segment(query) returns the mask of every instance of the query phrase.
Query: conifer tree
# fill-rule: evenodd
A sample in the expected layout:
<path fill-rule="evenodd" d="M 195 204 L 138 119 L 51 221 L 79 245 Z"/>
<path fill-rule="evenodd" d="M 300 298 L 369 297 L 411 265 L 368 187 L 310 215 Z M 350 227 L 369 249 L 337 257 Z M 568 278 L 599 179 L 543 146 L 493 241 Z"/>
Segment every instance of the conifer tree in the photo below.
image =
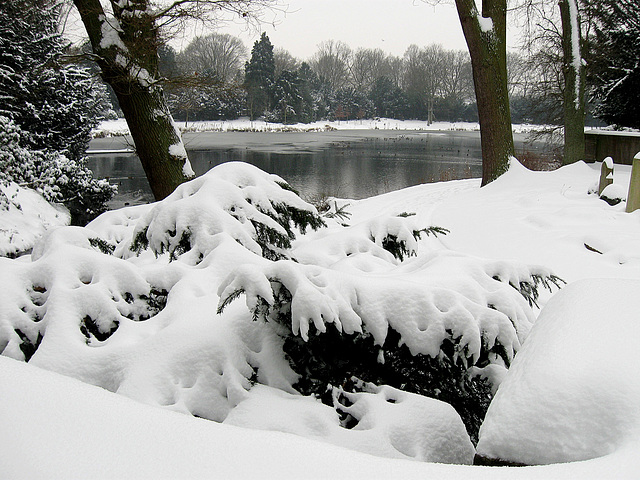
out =
<path fill-rule="evenodd" d="M 274 60 L 273 47 L 266 33 L 262 33 L 260 40 L 255 42 L 251 53 L 251 57 L 245 66 L 245 84 L 248 94 L 248 104 L 250 116 L 252 120 L 259 116 L 269 109 L 272 103 L 273 94 L 273 90 L 275 83 L 275 64 Z"/>
<path fill-rule="evenodd" d="M 53 4 L 31 0 L 24 3 L 8 2 L 0 3 L 0 15 L 4 20 L 0 25 L 0 114 L 12 120 L 27 134 L 24 138 L 30 148 L 38 150 L 53 150 L 63 153 L 71 160 L 78 161 L 83 156 L 91 137 L 91 131 L 104 116 L 109 107 L 104 87 L 94 81 L 88 69 L 62 64 L 62 58 L 66 45 L 57 30 L 58 12 Z"/>
<path fill-rule="evenodd" d="M 640 5 L 634 0 L 606 0 L 596 2 L 592 0 L 585 3 L 588 13 L 595 18 L 595 34 L 592 40 L 589 62 L 591 80 L 594 84 L 594 96 L 597 103 L 595 115 L 609 123 L 627 127 L 640 128 L 640 60 Z"/>
<path fill-rule="evenodd" d="M 94 82 L 88 69 L 60 64 L 65 47 L 62 37 L 57 33 L 57 9 L 46 1 L 30 0 L 25 3 L 0 2 L 0 17 L 4 19 L 0 24 L 0 159 L 0 183 L 14 182 L 39 191 L 48 201 L 62 203 L 70 209 L 73 224 L 84 224 L 106 209 L 106 203 L 115 191 L 106 181 L 96 181 L 86 166 L 85 152 L 91 137 L 91 130 L 100 121 L 108 103 L 104 88 Z"/>

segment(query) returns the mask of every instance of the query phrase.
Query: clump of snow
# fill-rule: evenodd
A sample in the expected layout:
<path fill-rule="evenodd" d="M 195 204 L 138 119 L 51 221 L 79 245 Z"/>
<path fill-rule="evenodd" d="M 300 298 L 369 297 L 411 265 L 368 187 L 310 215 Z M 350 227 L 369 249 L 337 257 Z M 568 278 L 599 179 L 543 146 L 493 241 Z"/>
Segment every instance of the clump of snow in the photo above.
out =
<path fill-rule="evenodd" d="M 584 460 L 609 454 L 640 438 L 640 381 L 637 374 L 640 364 L 636 353 L 640 350 L 640 298 L 637 293 L 640 288 L 640 281 L 612 279 L 591 279 L 574 283 L 553 297 L 543 310 L 490 406 L 480 433 L 478 453 L 487 457 L 528 464 L 543 464 Z"/>
<path fill-rule="evenodd" d="M 13 182 L 4 184 L 0 181 L 0 256 L 16 256 L 31 250 L 36 242 L 47 230 L 55 227 L 69 224 L 70 220 L 69 212 L 62 206 L 55 206 L 49 203 L 39 194 L 32 190 L 22 188 Z"/>
<path fill-rule="evenodd" d="M 484 17 L 478 13 L 477 17 L 480 27 L 481 31 L 485 33 L 489 33 L 493 31 L 494 27 L 494 25 L 493 21 L 491 17 Z"/>
<path fill-rule="evenodd" d="M 616 205 L 622 202 L 626 202 L 627 198 L 627 190 L 621 185 L 612 183 L 603 189 L 603 190 L 600 194 L 600 198 L 604 200 L 611 205 Z"/>
<path fill-rule="evenodd" d="M 460 417 L 450 405 L 440 401 L 401 391 L 390 387 L 365 384 L 362 392 L 351 393 L 337 389 L 334 393 L 334 408 L 323 404 L 313 398 L 294 395 L 264 386 L 257 386 L 252 389 L 248 398 L 240 403 L 227 417 L 224 423 L 243 427 L 292 433 L 308 438 L 317 439 L 349 449 L 384 457 L 443 463 L 472 464 L 475 451 Z M 338 413 L 349 418 L 349 427 L 342 426 Z"/>

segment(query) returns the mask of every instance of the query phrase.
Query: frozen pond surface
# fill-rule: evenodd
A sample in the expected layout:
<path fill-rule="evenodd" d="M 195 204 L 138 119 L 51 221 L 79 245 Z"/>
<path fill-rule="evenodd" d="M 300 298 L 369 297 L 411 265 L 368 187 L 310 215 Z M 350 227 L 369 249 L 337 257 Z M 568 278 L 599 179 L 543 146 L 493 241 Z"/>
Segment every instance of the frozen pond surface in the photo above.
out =
<path fill-rule="evenodd" d="M 324 132 L 210 132 L 184 134 L 184 140 L 195 172 L 200 175 L 218 164 L 231 161 L 243 161 L 280 176 L 307 198 L 326 196 L 359 199 L 422 183 L 481 176 L 481 153 L 479 132 L 459 131 L 428 132 L 393 130 L 344 130 Z M 89 150 L 103 152 L 90 155 L 89 165 L 97 177 L 106 177 L 119 185 L 119 200 L 139 202 L 153 199 L 143 171 L 134 153 L 116 153 L 131 146 L 128 137 L 111 137 L 93 140 Z M 532 150 L 542 152 L 544 144 L 527 144 L 525 135 L 516 134 L 516 151 Z"/>

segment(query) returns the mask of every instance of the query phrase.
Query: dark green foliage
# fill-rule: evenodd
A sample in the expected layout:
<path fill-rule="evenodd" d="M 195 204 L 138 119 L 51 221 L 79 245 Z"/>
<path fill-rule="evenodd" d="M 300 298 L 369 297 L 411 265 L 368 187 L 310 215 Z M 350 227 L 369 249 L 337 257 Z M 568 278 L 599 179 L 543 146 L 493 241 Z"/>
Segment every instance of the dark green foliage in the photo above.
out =
<path fill-rule="evenodd" d="M 105 115 L 109 107 L 104 88 L 97 85 L 88 69 L 62 64 L 66 46 L 62 37 L 57 31 L 58 7 L 54 2 L 27 0 L 23 2 L 0 2 L 0 18 L 5 19 L 0 26 L 0 114 L 9 118 L 30 134 L 23 139 L 29 143 L 22 145 L 33 150 L 53 150 L 62 153 L 75 162 L 83 156 L 91 136 L 91 131 Z"/>
<path fill-rule="evenodd" d="M 594 33 L 591 38 L 587 57 L 590 81 L 595 85 L 593 91 L 596 102 L 595 115 L 607 123 L 627 127 L 640 128 L 640 67 L 640 4 L 635 0 L 590 0 L 585 2 L 585 12 L 593 19 Z"/>
<path fill-rule="evenodd" d="M 274 121 L 281 122 L 285 124 L 298 122 L 304 117 L 303 112 L 303 98 L 301 92 L 301 81 L 297 73 L 284 70 L 280 75 L 275 83 L 273 90 L 273 108 L 269 120 Z"/>
<path fill-rule="evenodd" d="M 382 76 L 378 78 L 373 85 L 369 97 L 373 103 L 376 116 L 390 118 L 395 118 L 404 119 L 408 114 L 409 106 L 409 102 L 406 96 L 400 87 L 395 84 L 390 78 Z"/>
<path fill-rule="evenodd" d="M 527 281 L 521 281 L 517 285 L 510 282 L 509 285 L 515 289 L 526 299 L 530 306 L 534 306 L 538 308 L 537 300 L 539 296 L 539 285 L 551 292 L 554 285 L 558 289 L 567 284 L 563 279 L 552 274 L 547 276 L 533 273 Z M 499 276 L 493 276 L 494 280 L 503 281 Z"/>
<path fill-rule="evenodd" d="M 147 227 L 137 233 L 134 238 L 129 248 L 131 252 L 135 252 L 139 256 L 142 250 L 146 250 L 149 246 L 149 241 L 147 237 L 148 231 L 148 227 Z"/>
<path fill-rule="evenodd" d="M 298 336 L 288 335 L 285 339 L 284 350 L 294 370 L 302 375 L 295 386 L 302 394 L 319 396 L 327 405 L 332 405 L 330 386 L 339 386 L 348 391 L 353 388 L 352 377 L 379 385 L 387 385 L 406 391 L 441 400 L 452 405 L 460 415 L 473 442 L 477 444 L 477 434 L 491 399 L 491 388 L 487 381 L 477 377 L 471 378 L 465 366 L 454 364 L 452 358 L 453 345 L 449 348 L 450 352 L 435 358 L 423 355 L 412 355 L 406 346 L 399 346 L 400 335 L 391 328 L 382 347 L 375 345 L 372 336 L 365 334 L 345 335 L 330 326 L 325 333 L 310 335 L 308 343 Z"/>
<path fill-rule="evenodd" d="M 302 234 L 306 233 L 306 229 L 310 227 L 315 230 L 326 226 L 324 220 L 319 216 L 307 210 L 301 210 L 285 204 L 277 203 L 272 205 L 274 212 L 258 209 L 263 213 L 269 216 L 278 222 L 286 230 L 286 235 L 274 229 L 256 221 L 252 221 L 256 234 L 256 241 L 260 246 L 262 250 L 262 256 L 273 261 L 284 259 L 288 257 L 281 251 L 291 248 L 291 240 L 295 239 L 294 226 L 299 229 Z"/>
<path fill-rule="evenodd" d="M 336 91 L 332 112 L 333 117 L 338 120 L 348 120 L 368 118 L 372 117 L 373 106 L 372 102 L 367 98 L 366 94 L 351 87 L 347 87 Z"/>
<path fill-rule="evenodd" d="M 115 246 L 100 238 L 96 237 L 88 239 L 91 246 L 95 248 L 104 254 L 109 255 L 113 254 L 114 250 L 115 250 Z"/>
<path fill-rule="evenodd" d="M 405 257 L 416 256 L 416 252 L 408 249 L 405 240 L 399 240 L 397 236 L 389 234 L 382 241 L 382 248 L 388 251 L 398 260 L 403 261 Z M 412 235 L 416 240 L 420 239 L 423 233 L 428 236 L 431 235 L 437 236 L 439 234 L 445 235 L 449 233 L 449 230 L 445 228 L 436 226 L 432 226 L 418 230 L 413 230 Z M 411 215 L 404 212 L 398 216 L 402 217 Z"/>
<path fill-rule="evenodd" d="M 20 337 L 21 343 L 19 347 L 23 354 L 27 363 L 30 360 L 37 350 L 42 341 L 43 337 L 42 333 L 39 331 L 35 342 L 19 329 L 14 329 L 15 333 Z"/>
<path fill-rule="evenodd" d="M 262 33 L 260 40 L 255 42 L 252 50 L 250 60 L 246 63 L 245 70 L 245 85 L 248 95 L 248 104 L 250 116 L 252 120 L 261 115 L 272 105 L 273 91 L 275 80 L 275 65 L 273 51 L 273 47 L 266 33 Z"/>
<path fill-rule="evenodd" d="M 92 342 L 92 338 L 94 338 L 99 342 L 104 342 L 119 328 L 119 321 L 115 320 L 109 324 L 107 328 L 104 327 L 97 322 L 88 315 L 82 319 L 80 326 L 80 330 L 86 338 L 86 343 L 89 344 Z"/>

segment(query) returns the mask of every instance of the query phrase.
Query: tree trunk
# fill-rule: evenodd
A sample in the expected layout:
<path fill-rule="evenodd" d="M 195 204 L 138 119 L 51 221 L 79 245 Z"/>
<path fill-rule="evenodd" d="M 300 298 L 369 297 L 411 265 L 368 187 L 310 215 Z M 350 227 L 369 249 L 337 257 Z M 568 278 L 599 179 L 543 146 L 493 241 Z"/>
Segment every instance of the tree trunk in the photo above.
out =
<path fill-rule="evenodd" d="M 154 18 L 147 14 L 147 0 L 139 0 L 127 3 L 127 10 L 120 8 L 117 2 L 112 2 L 114 17 L 109 19 L 98 0 L 74 0 L 90 39 L 96 61 L 101 69 L 102 78 L 113 87 L 125 117 L 139 157 L 156 201 L 165 198 L 180 184 L 194 175 L 192 170 L 179 132 L 175 127 L 162 89 L 158 82 L 159 78 L 157 65 L 159 40 Z"/>
<path fill-rule="evenodd" d="M 564 153 L 563 164 L 570 164 L 585 158 L 585 141 L 584 132 L 585 110 L 585 70 L 582 59 L 580 42 L 581 38 L 577 4 L 575 0 L 560 0 L 559 4 L 561 16 L 562 30 L 563 62 L 564 87 L 563 96 L 564 130 Z"/>
<path fill-rule="evenodd" d="M 514 154 L 514 149 L 507 84 L 506 49 L 506 0 L 482 0 L 482 17 L 478 11 L 474 0 L 456 0 L 456 5 L 471 59 L 480 126 L 483 170 L 482 182 L 483 186 L 496 179 L 508 169 L 509 160 Z"/>

